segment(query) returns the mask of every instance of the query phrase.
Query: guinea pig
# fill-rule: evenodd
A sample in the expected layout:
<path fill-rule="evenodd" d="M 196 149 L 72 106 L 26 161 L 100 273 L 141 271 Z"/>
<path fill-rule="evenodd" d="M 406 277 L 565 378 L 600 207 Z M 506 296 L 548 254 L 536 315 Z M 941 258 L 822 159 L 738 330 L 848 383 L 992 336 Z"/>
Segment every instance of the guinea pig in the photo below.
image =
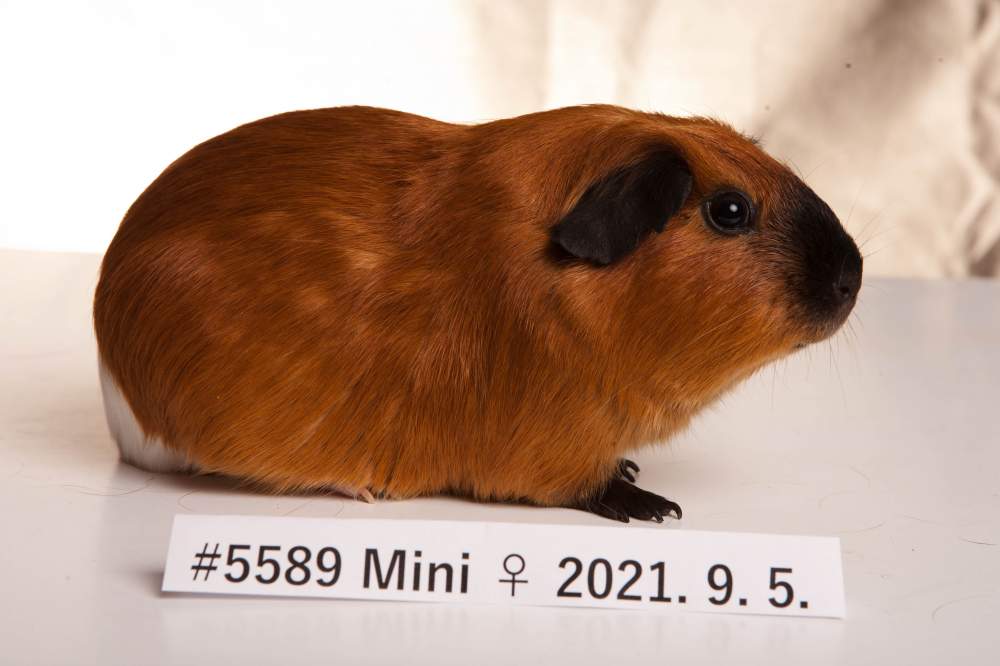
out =
<path fill-rule="evenodd" d="M 129 208 L 103 260 L 93 311 L 108 424 L 125 461 L 148 470 L 219 473 L 274 491 L 334 491 L 369 500 L 449 493 L 484 500 L 581 509 L 622 521 L 682 516 L 678 504 L 637 487 L 628 452 L 672 437 L 698 412 L 762 366 L 836 332 L 853 308 L 863 275 L 860 252 L 829 207 L 791 171 L 725 123 L 705 118 L 682 118 L 601 105 L 565 108 L 475 125 L 452 124 L 377 107 L 344 107 L 286 113 L 243 125 L 193 148 L 166 168 Z"/>

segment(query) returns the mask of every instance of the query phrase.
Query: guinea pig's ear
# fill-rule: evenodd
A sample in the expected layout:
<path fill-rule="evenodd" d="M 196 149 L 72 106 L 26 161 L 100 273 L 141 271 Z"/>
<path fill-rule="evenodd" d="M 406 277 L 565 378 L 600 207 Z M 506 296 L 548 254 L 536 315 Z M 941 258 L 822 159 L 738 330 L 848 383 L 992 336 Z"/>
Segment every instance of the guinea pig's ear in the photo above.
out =
<path fill-rule="evenodd" d="M 679 210 L 691 191 L 692 177 L 686 163 L 672 151 L 660 151 L 648 155 L 636 163 L 617 169 L 591 185 L 572 209 L 551 231 L 551 237 L 554 242 L 575 257 L 601 265 L 611 264 L 634 250 L 644 235 L 650 230 L 661 232 L 669 218 Z"/>

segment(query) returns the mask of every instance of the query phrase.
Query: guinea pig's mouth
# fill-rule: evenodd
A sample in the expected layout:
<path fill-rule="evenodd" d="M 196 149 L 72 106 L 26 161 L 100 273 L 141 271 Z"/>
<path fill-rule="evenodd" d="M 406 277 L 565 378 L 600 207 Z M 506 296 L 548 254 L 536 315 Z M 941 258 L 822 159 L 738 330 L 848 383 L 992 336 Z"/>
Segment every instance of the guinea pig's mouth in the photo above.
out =
<path fill-rule="evenodd" d="M 828 304 L 824 309 L 825 313 L 817 315 L 814 309 L 811 318 L 811 324 L 807 326 L 803 339 L 793 345 L 793 349 L 798 350 L 815 343 L 821 342 L 831 337 L 840 330 L 847 320 L 852 312 L 857 300 L 857 287 L 854 287 L 849 296 L 834 304 Z"/>

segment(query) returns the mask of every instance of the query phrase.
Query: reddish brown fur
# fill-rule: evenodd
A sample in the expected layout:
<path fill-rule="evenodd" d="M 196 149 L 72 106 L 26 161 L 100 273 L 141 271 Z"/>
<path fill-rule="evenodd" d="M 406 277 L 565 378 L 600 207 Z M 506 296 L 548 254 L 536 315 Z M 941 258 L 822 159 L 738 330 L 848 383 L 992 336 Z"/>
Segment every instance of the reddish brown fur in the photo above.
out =
<path fill-rule="evenodd" d="M 564 505 L 603 486 L 624 452 L 668 437 L 733 384 L 814 334 L 797 319 L 780 282 L 738 243 L 721 243 L 702 222 L 696 203 L 720 184 L 736 185 L 755 197 L 764 218 L 779 202 L 788 171 L 731 128 L 712 120 L 671 118 L 603 105 L 563 109 L 474 126 L 453 125 L 393 111 L 356 107 L 290 113 L 248 124 L 198 146 L 172 164 L 131 207 L 105 257 L 94 310 L 100 354 L 147 433 L 186 453 L 200 468 L 259 482 L 278 490 L 350 485 L 397 498 L 450 491 L 482 498 L 521 498 L 545 505 Z M 684 155 L 695 181 L 689 205 L 621 262 L 603 268 L 555 260 L 547 253 L 549 230 L 595 180 L 663 145 Z"/>

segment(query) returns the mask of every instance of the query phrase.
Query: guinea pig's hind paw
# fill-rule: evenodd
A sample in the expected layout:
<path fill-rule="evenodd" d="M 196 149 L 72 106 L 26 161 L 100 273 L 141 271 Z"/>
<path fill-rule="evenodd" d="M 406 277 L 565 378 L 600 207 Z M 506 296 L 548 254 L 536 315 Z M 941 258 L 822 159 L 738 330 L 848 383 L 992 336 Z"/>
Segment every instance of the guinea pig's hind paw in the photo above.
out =
<path fill-rule="evenodd" d="M 620 478 L 622 478 L 631 483 L 635 482 L 640 470 L 639 466 L 634 461 L 623 458 L 619 460 L 618 467 L 618 474 Z"/>
<path fill-rule="evenodd" d="M 328 491 L 349 497 L 369 504 L 375 502 L 375 497 L 367 487 L 356 487 L 345 485 L 331 485 L 326 488 Z"/>
<path fill-rule="evenodd" d="M 573 507 L 618 521 L 629 522 L 630 517 L 642 520 L 651 520 L 662 523 L 664 517 L 673 513 L 679 520 L 682 516 L 682 510 L 678 504 L 656 494 L 642 489 L 622 479 L 613 479 L 601 494 L 585 500 Z"/>

